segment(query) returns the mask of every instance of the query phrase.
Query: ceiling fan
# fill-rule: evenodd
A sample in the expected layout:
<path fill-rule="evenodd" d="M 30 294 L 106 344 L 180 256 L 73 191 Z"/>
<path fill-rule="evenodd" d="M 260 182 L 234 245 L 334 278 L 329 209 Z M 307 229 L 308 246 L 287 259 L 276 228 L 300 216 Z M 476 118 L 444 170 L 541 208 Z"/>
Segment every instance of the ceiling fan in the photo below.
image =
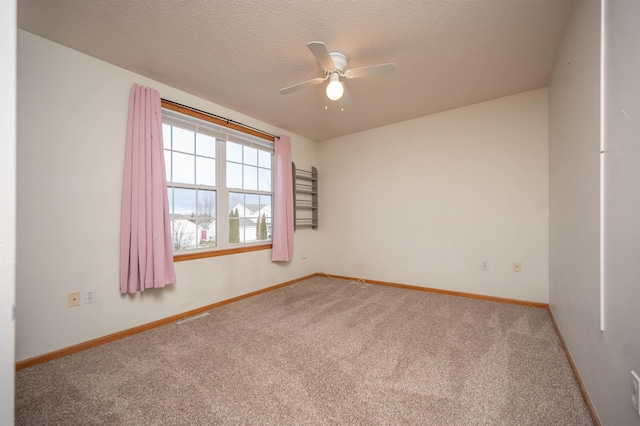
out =
<path fill-rule="evenodd" d="M 395 65 L 391 63 L 361 67 L 352 69 L 347 69 L 348 59 L 347 55 L 339 51 L 329 51 L 323 42 L 312 41 L 306 45 L 316 58 L 325 76 L 309 80 L 281 89 L 279 93 L 286 95 L 306 87 L 320 84 L 329 79 L 329 84 L 327 85 L 326 92 L 328 98 L 333 101 L 340 100 L 341 106 L 345 106 L 350 102 L 350 98 L 343 84 L 340 80 L 340 76 L 348 79 L 372 76 L 385 75 L 394 73 L 396 69 Z"/>

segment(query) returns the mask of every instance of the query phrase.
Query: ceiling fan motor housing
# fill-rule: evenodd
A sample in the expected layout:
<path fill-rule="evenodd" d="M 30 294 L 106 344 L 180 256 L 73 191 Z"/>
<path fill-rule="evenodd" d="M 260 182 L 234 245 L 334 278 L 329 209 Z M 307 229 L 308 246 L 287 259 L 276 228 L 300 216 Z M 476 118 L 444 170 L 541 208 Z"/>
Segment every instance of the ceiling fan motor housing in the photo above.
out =
<path fill-rule="evenodd" d="M 347 67 L 348 61 L 346 54 L 338 51 L 330 51 L 329 54 L 334 64 L 336 70 L 343 74 Z M 330 69 L 326 71 L 331 71 Z"/>

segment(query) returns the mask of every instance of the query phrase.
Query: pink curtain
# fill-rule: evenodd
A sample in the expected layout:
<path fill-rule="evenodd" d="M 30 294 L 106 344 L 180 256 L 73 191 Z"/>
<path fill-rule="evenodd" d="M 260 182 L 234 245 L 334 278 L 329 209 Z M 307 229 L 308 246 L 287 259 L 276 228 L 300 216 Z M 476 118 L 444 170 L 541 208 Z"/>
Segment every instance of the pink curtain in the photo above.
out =
<path fill-rule="evenodd" d="M 150 288 L 159 288 L 176 281 L 173 261 L 162 137 L 161 99 L 156 90 L 134 84 L 131 90 L 126 145 L 121 217 L 120 282 L 121 293 L 133 293 Z"/>
<path fill-rule="evenodd" d="M 275 141 L 274 156 L 274 189 L 273 212 L 272 261 L 290 261 L 293 257 L 293 230 L 294 226 L 293 205 L 293 191 L 291 157 L 291 144 L 290 139 L 287 135 L 282 135 Z"/>

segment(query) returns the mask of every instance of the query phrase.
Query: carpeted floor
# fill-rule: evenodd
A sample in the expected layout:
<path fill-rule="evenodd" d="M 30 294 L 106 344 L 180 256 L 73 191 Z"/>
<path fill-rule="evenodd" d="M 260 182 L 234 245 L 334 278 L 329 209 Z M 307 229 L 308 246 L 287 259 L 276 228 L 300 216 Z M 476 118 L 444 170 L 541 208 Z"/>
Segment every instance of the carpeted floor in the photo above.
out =
<path fill-rule="evenodd" d="M 16 425 L 180 425 L 249 424 L 298 425 L 302 424 L 511 425 L 593 425 L 547 311 L 537 308 L 374 285 L 363 287 L 341 280 L 317 277 L 214 309 L 208 316 L 183 324 L 172 324 L 17 372 L 16 377 Z"/>

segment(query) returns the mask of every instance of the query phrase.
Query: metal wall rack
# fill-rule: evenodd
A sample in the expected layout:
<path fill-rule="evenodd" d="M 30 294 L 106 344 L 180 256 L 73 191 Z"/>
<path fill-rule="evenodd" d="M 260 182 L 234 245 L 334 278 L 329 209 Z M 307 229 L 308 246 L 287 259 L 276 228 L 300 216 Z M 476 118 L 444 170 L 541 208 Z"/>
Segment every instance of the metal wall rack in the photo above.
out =
<path fill-rule="evenodd" d="M 311 171 L 296 168 L 295 163 L 292 162 L 293 195 L 294 199 L 294 229 L 305 227 L 310 227 L 317 230 L 318 224 L 318 173 L 316 168 L 312 166 Z"/>

